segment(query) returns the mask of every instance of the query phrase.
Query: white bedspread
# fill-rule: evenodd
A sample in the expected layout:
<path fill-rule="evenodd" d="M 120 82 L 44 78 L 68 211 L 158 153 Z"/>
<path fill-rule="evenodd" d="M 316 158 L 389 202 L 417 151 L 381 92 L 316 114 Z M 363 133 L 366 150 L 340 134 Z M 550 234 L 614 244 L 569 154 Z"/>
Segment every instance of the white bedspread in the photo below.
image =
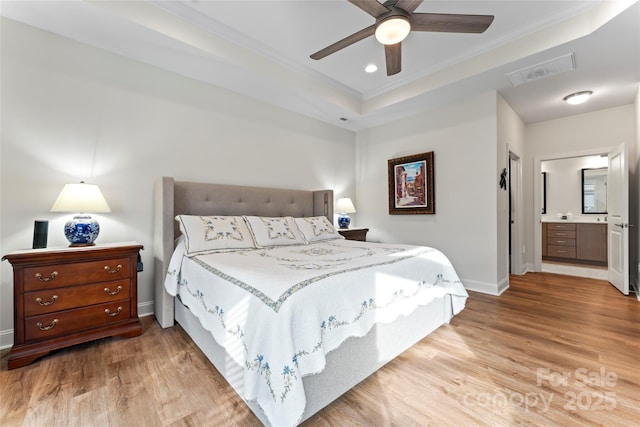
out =
<path fill-rule="evenodd" d="M 336 348 L 348 338 L 364 336 L 376 322 L 391 322 L 402 315 L 408 315 L 419 306 L 450 293 L 453 315 L 462 310 L 468 296 L 449 260 L 438 250 L 426 247 L 369 243 L 338 239 L 305 245 L 231 251 L 188 258 L 183 256 L 184 246 L 179 244 L 169 266 L 164 286 L 171 295 L 178 295 L 215 339 L 244 370 L 244 399 L 257 402 L 273 426 L 295 426 L 302 418 L 306 401 L 301 377 L 321 372 L 325 365 L 325 355 Z"/>

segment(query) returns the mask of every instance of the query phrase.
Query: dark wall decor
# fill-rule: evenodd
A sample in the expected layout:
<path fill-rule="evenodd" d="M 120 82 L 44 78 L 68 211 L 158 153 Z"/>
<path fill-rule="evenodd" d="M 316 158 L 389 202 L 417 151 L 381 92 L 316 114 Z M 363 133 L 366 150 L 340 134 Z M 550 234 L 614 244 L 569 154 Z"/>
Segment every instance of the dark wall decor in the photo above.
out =
<path fill-rule="evenodd" d="M 388 160 L 389 210 L 389 214 L 435 214 L 434 156 L 434 151 Z"/>
<path fill-rule="evenodd" d="M 508 173 L 506 168 L 503 168 L 503 170 L 500 177 L 500 181 L 499 184 L 501 189 L 507 190 L 507 175 Z"/>

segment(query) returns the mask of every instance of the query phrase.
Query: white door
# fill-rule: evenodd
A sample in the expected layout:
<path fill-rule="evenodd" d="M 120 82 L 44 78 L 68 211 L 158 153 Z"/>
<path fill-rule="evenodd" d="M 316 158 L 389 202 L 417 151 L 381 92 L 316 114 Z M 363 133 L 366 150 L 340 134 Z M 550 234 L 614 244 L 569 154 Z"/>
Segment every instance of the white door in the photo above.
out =
<path fill-rule="evenodd" d="M 629 254 L 628 249 L 629 245 L 628 190 L 628 158 L 626 144 L 622 143 L 608 154 L 607 204 L 608 220 L 608 280 L 625 295 L 629 295 Z"/>

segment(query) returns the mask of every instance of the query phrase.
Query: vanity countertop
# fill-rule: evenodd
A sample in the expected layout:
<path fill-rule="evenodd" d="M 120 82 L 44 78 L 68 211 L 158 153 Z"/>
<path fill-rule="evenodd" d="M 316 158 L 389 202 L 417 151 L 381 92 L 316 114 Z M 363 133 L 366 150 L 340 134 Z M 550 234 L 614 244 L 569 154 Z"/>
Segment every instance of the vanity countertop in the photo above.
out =
<path fill-rule="evenodd" d="M 602 217 L 597 217 L 591 218 L 582 216 L 580 217 L 574 217 L 571 219 L 560 219 L 556 217 L 546 216 L 542 215 L 541 222 L 546 223 L 583 223 L 608 224 Z"/>

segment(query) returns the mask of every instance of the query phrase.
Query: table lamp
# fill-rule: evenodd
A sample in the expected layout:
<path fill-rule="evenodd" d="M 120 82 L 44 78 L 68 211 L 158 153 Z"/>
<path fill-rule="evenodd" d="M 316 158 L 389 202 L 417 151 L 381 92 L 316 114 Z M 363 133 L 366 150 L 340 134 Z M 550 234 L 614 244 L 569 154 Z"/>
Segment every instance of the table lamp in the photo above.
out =
<path fill-rule="evenodd" d="M 50 211 L 53 212 L 74 212 L 79 213 L 66 223 L 64 229 L 64 233 L 71 246 L 90 246 L 95 245 L 94 241 L 98 236 L 100 229 L 98 222 L 86 213 L 107 213 L 111 211 L 105 199 L 97 185 L 87 184 L 82 181 L 78 184 L 66 184 L 63 188 Z"/>
<path fill-rule="evenodd" d="M 348 229 L 351 220 L 348 213 L 355 213 L 356 211 L 354 206 L 350 198 L 339 198 L 336 203 L 335 210 L 339 213 L 338 220 L 338 224 L 341 229 Z"/>

